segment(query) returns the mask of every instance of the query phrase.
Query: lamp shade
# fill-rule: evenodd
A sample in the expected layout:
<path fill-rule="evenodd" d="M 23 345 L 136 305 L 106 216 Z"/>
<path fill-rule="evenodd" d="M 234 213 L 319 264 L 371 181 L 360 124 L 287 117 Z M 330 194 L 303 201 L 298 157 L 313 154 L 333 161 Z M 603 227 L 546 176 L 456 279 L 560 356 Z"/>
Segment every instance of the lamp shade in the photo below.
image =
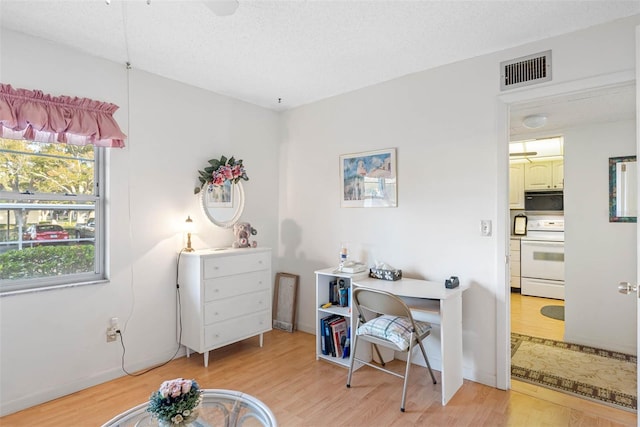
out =
<path fill-rule="evenodd" d="M 192 233 L 193 232 L 194 224 L 192 219 L 188 216 L 184 224 L 184 231 L 188 233 Z"/>

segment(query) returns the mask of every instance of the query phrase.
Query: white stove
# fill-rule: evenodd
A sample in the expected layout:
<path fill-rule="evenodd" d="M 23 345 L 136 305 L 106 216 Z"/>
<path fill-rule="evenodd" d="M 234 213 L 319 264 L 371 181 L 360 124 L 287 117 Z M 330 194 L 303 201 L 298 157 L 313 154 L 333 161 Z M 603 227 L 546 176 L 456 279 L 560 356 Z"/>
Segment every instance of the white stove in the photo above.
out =
<path fill-rule="evenodd" d="M 553 216 L 541 215 L 539 216 L 529 216 L 527 224 L 527 234 L 521 238 L 521 294 L 558 299 L 564 299 L 564 216 Z"/>
<path fill-rule="evenodd" d="M 527 231 L 526 236 L 522 236 L 522 240 L 541 240 L 564 241 L 564 230 L 565 222 L 563 216 L 545 215 L 540 215 L 538 216 L 529 216 L 527 223 Z"/>

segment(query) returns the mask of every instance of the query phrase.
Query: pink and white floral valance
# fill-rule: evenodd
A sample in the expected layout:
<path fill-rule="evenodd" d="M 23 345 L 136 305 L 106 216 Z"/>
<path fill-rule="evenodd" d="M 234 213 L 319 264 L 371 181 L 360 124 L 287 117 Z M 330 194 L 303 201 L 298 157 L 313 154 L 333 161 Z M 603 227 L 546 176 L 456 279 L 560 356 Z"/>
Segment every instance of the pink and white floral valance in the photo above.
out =
<path fill-rule="evenodd" d="M 120 107 L 114 104 L 83 98 L 64 96 L 54 96 L 46 94 L 38 90 L 16 89 L 7 84 L 0 83 L 0 137 L 11 139 L 24 139 L 41 142 L 60 143 L 67 143 L 75 145 L 85 145 L 90 144 L 102 147 L 124 147 L 124 140 L 127 136 L 121 131 L 113 116 L 114 112 Z"/>

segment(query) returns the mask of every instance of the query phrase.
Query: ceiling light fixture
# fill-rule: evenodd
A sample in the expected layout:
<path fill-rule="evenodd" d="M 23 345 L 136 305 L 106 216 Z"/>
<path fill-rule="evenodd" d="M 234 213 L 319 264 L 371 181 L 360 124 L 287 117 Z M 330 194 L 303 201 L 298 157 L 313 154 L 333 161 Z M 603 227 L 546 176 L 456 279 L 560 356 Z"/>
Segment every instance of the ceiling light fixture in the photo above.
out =
<path fill-rule="evenodd" d="M 238 8 L 239 4 L 238 0 L 205 0 L 203 2 L 207 8 L 209 8 L 215 15 L 220 16 L 229 16 L 234 14 Z"/>
<path fill-rule="evenodd" d="M 537 129 L 542 127 L 546 125 L 547 120 L 547 116 L 542 114 L 533 114 L 535 115 L 530 115 L 523 118 L 523 126 L 529 129 Z"/>
<path fill-rule="evenodd" d="M 537 156 L 538 153 L 534 151 L 529 151 L 527 152 L 522 152 L 510 153 L 509 156 L 512 157 L 530 157 Z"/>

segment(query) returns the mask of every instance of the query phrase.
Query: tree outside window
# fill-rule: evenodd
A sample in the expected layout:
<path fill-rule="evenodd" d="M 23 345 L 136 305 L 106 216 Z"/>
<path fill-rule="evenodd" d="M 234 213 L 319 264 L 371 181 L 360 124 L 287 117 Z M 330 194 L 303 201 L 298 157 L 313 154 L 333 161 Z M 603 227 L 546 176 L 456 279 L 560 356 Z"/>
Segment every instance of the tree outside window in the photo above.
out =
<path fill-rule="evenodd" d="M 100 183 L 102 179 L 102 149 L 90 145 L 78 146 L 69 144 L 45 143 L 0 138 L 0 292 L 12 291 L 71 283 L 96 281 L 104 279 L 103 221 L 103 200 Z"/>

